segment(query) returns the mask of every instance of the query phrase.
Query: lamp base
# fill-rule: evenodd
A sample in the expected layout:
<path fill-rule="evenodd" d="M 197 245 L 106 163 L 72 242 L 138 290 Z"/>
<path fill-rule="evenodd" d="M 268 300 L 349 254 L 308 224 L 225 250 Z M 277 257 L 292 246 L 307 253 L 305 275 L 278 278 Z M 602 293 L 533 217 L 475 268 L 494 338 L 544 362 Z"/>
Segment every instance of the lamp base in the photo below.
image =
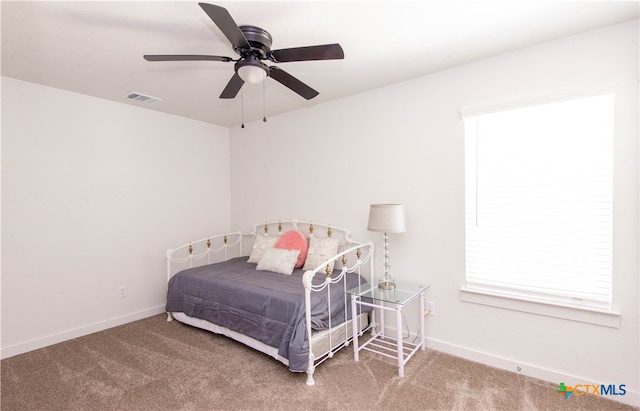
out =
<path fill-rule="evenodd" d="M 378 287 L 381 289 L 388 290 L 392 290 L 396 288 L 396 284 L 392 281 L 383 281 L 385 280 L 378 282 Z"/>

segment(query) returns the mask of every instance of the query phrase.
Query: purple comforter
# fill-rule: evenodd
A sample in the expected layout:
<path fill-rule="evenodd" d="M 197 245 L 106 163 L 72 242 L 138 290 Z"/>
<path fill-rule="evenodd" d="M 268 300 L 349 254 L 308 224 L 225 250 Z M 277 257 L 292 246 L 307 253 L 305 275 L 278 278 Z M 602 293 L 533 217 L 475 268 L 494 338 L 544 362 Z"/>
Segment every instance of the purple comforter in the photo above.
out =
<path fill-rule="evenodd" d="M 170 312 L 182 312 L 192 317 L 199 318 L 251 337 L 277 349 L 280 356 L 289 359 L 289 370 L 296 372 L 307 371 L 309 347 L 304 310 L 304 288 L 302 284 L 303 270 L 297 269 L 290 275 L 255 270 L 256 264 L 246 262 L 247 257 L 238 257 L 224 262 L 183 270 L 170 278 L 166 310 Z M 328 328 L 329 317 L 326 291 L 312 293 L 311 306 L 312 329 L 319 330 Z M 331 285 L 331 321 L 334 326 L 344 321 L 345 294 L 342 283 Z M 358 285 L 358 275 L 353 273 L 346 276 L 347 290 Z M 321 284 L 327 276 L 319 273 L 313 279 L 313 284 Z M 366 279 L 360 278 L 361 283 L 366 283 Z M 349 312 L 350 305 L 346 304 Z"/>

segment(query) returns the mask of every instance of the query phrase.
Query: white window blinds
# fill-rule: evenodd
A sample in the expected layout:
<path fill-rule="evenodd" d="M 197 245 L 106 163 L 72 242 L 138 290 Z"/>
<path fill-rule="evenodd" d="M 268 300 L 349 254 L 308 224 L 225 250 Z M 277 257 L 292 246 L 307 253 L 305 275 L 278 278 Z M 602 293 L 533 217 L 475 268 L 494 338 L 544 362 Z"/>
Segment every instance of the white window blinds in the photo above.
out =
<path fill-rule="evenodd" d="M 608 94 L 511 109 L 465 117 L 466 282 L 468 288 L 485 290 L 523 298 L 598 307 L 611 307 L 612 259 L 612 192 L 614 95 Z"/>

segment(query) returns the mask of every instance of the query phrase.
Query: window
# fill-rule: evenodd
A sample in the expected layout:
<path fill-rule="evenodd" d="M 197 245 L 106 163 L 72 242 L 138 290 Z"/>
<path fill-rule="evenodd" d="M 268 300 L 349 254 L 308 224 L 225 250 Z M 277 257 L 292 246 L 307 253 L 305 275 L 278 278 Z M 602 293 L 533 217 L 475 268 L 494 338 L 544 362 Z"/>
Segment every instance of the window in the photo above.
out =
<path fill-rule="evenodd" d="M 611 308 L 612 268 L 612 190 L 613 168 L 613 93 L 540 104 L 463 113 L 465 124 L 465 166 L 466 288 L 527 300 L 606 309 Z"/>

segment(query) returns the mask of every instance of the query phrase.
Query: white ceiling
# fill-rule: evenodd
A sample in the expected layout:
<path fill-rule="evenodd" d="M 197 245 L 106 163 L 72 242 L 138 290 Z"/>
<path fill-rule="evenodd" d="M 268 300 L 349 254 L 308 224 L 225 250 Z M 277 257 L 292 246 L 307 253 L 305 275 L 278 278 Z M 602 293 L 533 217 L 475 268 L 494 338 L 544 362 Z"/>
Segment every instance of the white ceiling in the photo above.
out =
<path fill-rule="evenodd" d="M 233 64 L 218 62 L 147 62 L 142 54 L 207 54 L 237 57 L 225 37 L 195 1 L 107 1 L 101 2 L 1 1 L 2 50 L 1 75 L 229 127 L 240 125 L 243 100 L 245 122 L 291 111 L 420 76 L 520 48 L 639 17 L 639 1 L 582 1 L 520 0 L 361 1 L 327 1 L 208 1 L 226 8 L 237 23 L 256 25 L 269 31 L 274 39 L 272 49 L 276 49 L 339 42 L 344 50 L 345 60 L 282 63 L 278 66 L 320 92 L 319 96 L 308 101 L 269 78 L 263 86 L 246 84 L 236 99 L 224 100 L 218 97 L 233 74 Z M 163 99 L 152 106 L 126 100 L 122 97 L 131 92 L 138 92 Z"/>

